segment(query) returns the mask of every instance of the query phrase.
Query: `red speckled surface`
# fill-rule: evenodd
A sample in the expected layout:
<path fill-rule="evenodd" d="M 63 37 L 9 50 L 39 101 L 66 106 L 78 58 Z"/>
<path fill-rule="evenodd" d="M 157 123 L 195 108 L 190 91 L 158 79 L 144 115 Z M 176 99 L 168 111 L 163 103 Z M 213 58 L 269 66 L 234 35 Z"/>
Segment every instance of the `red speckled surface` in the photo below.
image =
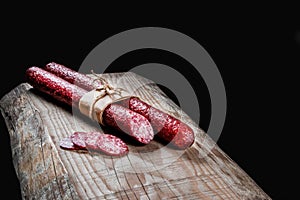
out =
<path fill-rule="evenodd" d="M 129 109 L 140 114 L 145 117 L 150 121 L 153 128 L 157 133 L 159 137 L 168 142 L 169 142 L 177 148 L 184 149 L 188 147 L 193 143 L 194 139 L 194 133 L 190 127 L 179 120 L 157 109 L 152 107 L 146 103 L 137 98 L 131 98 L 129 104 Z M 145 128 L 140 126 L 138 129 L 132 122 L 132 126 L 130 126 L 127 118 L 121 116 L 126 116 L 126 110 L 122 109 L 117 109 L 113 111 L 108 110 L 114 108 L 107 108 L 106 112 L 104 113 L 105 117 L 106 124 L 116 127 L 116 126 L 120 126 L 122 130 L 128 133 L 139 141 L 143 143 L 147 143 L 152 139 L 153 135 L 147 135 L 150 131 Z M 94 89 L 93 81 L 94 80 L 84 74 L 75 71 L 63 65 L 53 62 L 46 65 L 45 69 L 53 73 L 67 81 L 71 83 L 77 82 L 75 84 L 85 89 L 90 90 Z M 124 100 L 123 106 L 128 107 L 128 101 L 126 104 Z M 145 134 L 141 135 L 142 129 L 145 129 Z M 135 133 L 130 129 L 135 128 Z M 120 113 L 117 117 L 116 113 Z M 110 118 L 114 115 L 114 119 Z M 141 121 L 141 119 L 137 119 L 138 117 L 135 119 Z"/>
<path fill-rule="evenodd" d="M 129 150 L 127 145 L 119 138 L 113 135 L 107 134 L 99 134 L 99 132 L 96 136 L 96 134 L 92 134 L 92 137 L 88 136 L 85 141 L 87 149 L 90 151 L 96 152 L 100 152 L 104 153 L 108 155 L 115 156 L 121 156 L 127 154 Z"/>
<path fill-rule="evenodd" d="M 70 83 L 63 79 L 58 77 L 53 74 L 42 69 L 38 67 L 31 67 L 26 70 L 26 76 L 27 80 L 32 86 L 40 91 L 45 93 L 60 101 L 72 106 L 78 107 L 78 103 L 80 99 L 86 92 L 85 90 L 77 86 Z"/>
<path fill-rule="evenodd" d="M 71 139 L 70 137 L 67 137 L 60 140 L 60 146 L 62 149 L 71 150 L 80 150 L 83 149 L 75 145 L 74 144 Z"/>
<path fill-rule="evenodd" d="M 101 84 L 90 77 L 86 76 L 86 75 L 73 70 L 63 65 L 53 62 L 49 63 L 42 69 L 44 69 L 67 81 L 80 87 L 89 91 L 95 88 L 95 87 L 99 87 Z"/>
<path fill-rule="evenodd" d="M 87 91 L 53 74 L 38 67 L 29 67 L 26 72 L 27 81 L 35 88 L 45 93 L 50 95 L 54 98 L 69 105 L 74 105 L 72 106 L 78 107 L 78 103 L 80 99 Z M 110 105 L 104 110 L 103 117 L 104 123 L 109 126 L 125 132 L 141 143 L 146 144 L 152 140 L 154 136 L 153 129 L 151 125 L 147 119 L 143 116 L 139 114 L 134 112 L 129 109 L 119 105 Z"/>
<path fill-rule="evenodd" d="M 141 115 L 131 110 L 120 105 L 115 104 L 111 104 L 113 105 L 110 105 L 104 110 L 103 115 L 104 124 L 117 128 L 128 134 L 136 140 L 144 144 L 148 143 L 153 139 L 154 135 L 153 129 L 148 119 Z"/>
<path fill-rule="evenodd" d="M 142 101 L 138 98 L 133 97 L 129 99 L 122 102 L 122 105 L 128 106 L 130 110 L 134 111 L 142 115 L 148 119 L 159 137 L 168 142 L 170 142 L 176 147 L 182 149 L 189 147 L 193 143 L 194 139 L 194 134 L 192 130 L 189 126 L 177 119 L 161 111 Z"/>
<path fill-rule="evenodd" d="M 74 132 L 70 137 L 72 142 L 73 142 L 74 145 L 82 149 L 86 149 L 86 145 L 85 142 L 88 136 L 88 133 L 86 132 Z M 91 138 L 93 134 L 94 135 L 93 133 L 90 133 L 89 135 Z M 98 132 L 97 134 L 99 134 Z"/>

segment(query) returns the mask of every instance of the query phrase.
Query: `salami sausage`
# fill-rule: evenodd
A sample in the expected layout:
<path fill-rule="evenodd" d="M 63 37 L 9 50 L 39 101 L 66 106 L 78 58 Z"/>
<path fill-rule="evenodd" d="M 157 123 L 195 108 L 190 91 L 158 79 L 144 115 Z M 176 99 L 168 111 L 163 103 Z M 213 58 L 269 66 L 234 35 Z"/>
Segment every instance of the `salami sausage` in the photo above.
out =
<path fill-rule="evenodd" d="M 88 136 L 88 133 L 86 132 L 74 132 L 70 137 L 72 143 L 77 147 L 82 149 L 86 149 L 86 145 L 85 142 Z M 94 135 L 96 133 L 89 133 L 89 137 L 93 137 L 90 135 Z"/>
<path fill-rule="evenodd" d="M 45 70 L 50 72 L 54 74 L 59 77 L 60 77 L 67 81 L 80 87 L 89 91 L 101 85 L 101 83 L 96 81 L 90 77 L 82 73 L 80 73 L 65 66 L 54 62 L 50 62 L 52 63 L 48 63 L 44 68 Z"/>
<path fill-rule="evenodd" d="M 155 132 L 157 132 L 157 136 L 163 140 L 170 143 L 176 147 L 180 149 L 184 149 L 192 145 L 194 141 L 194 133 L 192 129 L 188 125 L 177 119 L 160 110 L 155 108 L 138 98 L 132 97 L 131 99 L 125 100 L 121 102 L 123 106 L 128 108 L 133 111 L 140 114 L 145 117 L 149 120 Z M 71 81 L 78 80 L 82 88 L 89 90 L 94 89 L 92 82 L 94 82 L 92 78 L 78 72 L 71 70 L 65 66 L 55 63 L 49 63 L 45 68 L 66 80 Z M 68 73 L 64 73 L 65 69 Z M 110 120 L 109 124 L 113 124 Z M 110 112 L 109 115 L 113 115 Z"/>
<path fill-rule="evenodd" d="M 105 134 L 101 132 L 74 132 L 70 137 L 64 138 L 60 141 L 60 147 L 64 149 L 71 150 L 87 150 L 93 152 L 97 152 L 112 156 L 122 156 L 128 153 L 129 151 L 128 146 L 119 138 L 113 135 L 107 134 Z"/>
<path fill-rule="evenodd" d="M 96 134 L 98 135 L 92 134 L 90 137 L 88 133 L 88 135 L 85 141 L 87 150 L 91 151 L 92 152 L 99 152 L 104 153 L 108 155 L 115 156 L 120 156 L 124 155 L 128 153 L 128 146 L 119 138 L 113 135 L 107 134 Z"/>
<path fill-rule="evenodd" d="M 65 80 L 45 70 L 38 67 L 31 67 L 27 69 L 26 74 L 27 81 L 35 88 L 45 93 L 50 95 L 54 98 L 69 105 L 72 105 L 78 108 L 78 103 L 80 99 L 87 91 L 77 86 L 72 84 Z M 138 141 L 144 144 L 148 143 L 152 140 L 154 136 L 153 129 L 149 121 L 143 116 L 134 112 L 129 109 L 119 105 L 113 104 L 105 107 L 104 113 L 102 117 L 103 123 L 117 129 L 127 133 L 133 138 Z"/>
<path fill-rule="evenodd" d="M 118 127 L 118 129 L 127 133 L 129 133 L 129 135 L 133 137 L 141 143 L 146 144 L 150 142 L 153 138 L 154 137 L 154 133 L 153 129 L 151 125 L 147 119 L 141 115 L 122 106 L 117 104 L 110 104 L 104 111 L 103 115 L 104 123 L 109 126 L 114 127 Z"/>
<path fill-rule="evenodd" d="M 192 145 L 194 141 L 194 134 L 192 129 L 188 125 L 168 114 L 160 110 L 153 107 L 140 99 L 135 97 L 131 97 L 131 98 L 118 102 L 125 107 L 127 107 L 131 110 L 142 115 L 148 119 L 153 127 L 155 133 L 157 131 L 157 136 L 163 140 L 169 142 L 177 148 L 184 149 Z"/>
<path fill-rule="evenodd" d="M 60 140 L 60 146 L 62 149 L 71 150 L 81 150 L 83 149 L 75 145 L 72 141 L 70 137 L 67 137 Z"/>
<path fill-rule="evenodd" d="M 47 94 L 60 101 L 69 105 L 69 106 L 73 106 L 78 107 L 78 103 L 80 99 L 87 91 L 75 85 L 71 84 L 65 80 L 61 78 L 38 67 L 33 66 L 33 67 L 28 68 L 26 71 L 26 78 L 27 82 L 35 88 L 42 92 Z"/>

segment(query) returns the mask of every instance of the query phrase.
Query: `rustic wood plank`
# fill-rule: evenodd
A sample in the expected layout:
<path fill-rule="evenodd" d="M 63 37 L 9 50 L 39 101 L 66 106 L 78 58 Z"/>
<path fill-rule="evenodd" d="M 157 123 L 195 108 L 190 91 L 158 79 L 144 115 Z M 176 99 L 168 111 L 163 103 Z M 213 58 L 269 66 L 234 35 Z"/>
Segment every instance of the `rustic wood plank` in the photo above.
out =
<path fill-rule="evenodd" d="M 118 158 L 80 153 L 59 149 L 59 141 L 63 138 L 68 136 L 75 131 L 87 131 L 100 130 L 100 126 L 75 110 L 71 109 L 47 96 L 38 92 L 25 83 L 18 86 L 2 98 L 0 102 L 1 111 L 6 123 L 11 139 L 11 147 L 14 166 L 20 183 L 23 199 L 143 199 L 271 199 L 231 158 L 225 154 L 205 132 L 200 128 L 150 80 L 133 73 L 113 73 L 101 75 L 114 87 L 121 87 L 140 97 L 145 101 L 159 109 L 163 110 L 190 125 L 196 134 L 196 141 L 192 147 L 184 151 L 175 150 L 156 141 L 152 141 L 149 145 L 138 146 L 128 141 L 130 153 L 126 156 Z"/>
<path fill-rule="evenodd" d="M 70 182 L 68 174 L 58 155 L 57 148 L 53 143 L 50 136 L 47 132 L 47 127 L 42 125 L 43 123 L 40 111 L 31 103 L 31 97 L 26 92 L 31 87 L 25 83 L 16 88 L 1 100 L 1 110 L 6 122 L 7 127 L 9 131 L 11 140 L 11 147 L 14 166 L 22 188 L 22 197 L 25 199 L 78 199 L 76 192 Z"/>

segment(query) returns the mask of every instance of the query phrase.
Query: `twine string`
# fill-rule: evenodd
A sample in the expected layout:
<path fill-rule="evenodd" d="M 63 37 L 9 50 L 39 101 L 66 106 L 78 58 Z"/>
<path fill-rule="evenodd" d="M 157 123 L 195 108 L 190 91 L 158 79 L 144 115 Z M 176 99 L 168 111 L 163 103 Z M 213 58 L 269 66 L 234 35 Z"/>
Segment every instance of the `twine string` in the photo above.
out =
<path fill-rule="evenodd" d="M 97 74 L 92 70 L 91 69 L 92 74 L 97 78 L 95 79 L 94 79 L 92 84 L 94 85 L 95 90 L 100 92 L 103 91 L 105 92 L 103 94 L 96 97 L 98 100 L 98 98 L 102 98 L 107 95 L 109 95 L 114 101 L 114 97 L 112 95 L 118 94 L 117 95 L 121 96 L 122 91 L 126 91 L 125 89 L 121 88 L 115 88 L 110 85 L 104 78 Z M 99 84 L 96 84 L 96 82 L 100 82 L 100 86 Z"/>
<path fill-rule="evenodd" d="M 115 88 L 108 83 L 104 78 L 97 74 L 92 70 L 91 69 L 91 73 L 96 77 L 93 81 L 92 84 L 93 84 L 96 91 L 101 92 L 103 92 L 94 97 L 96 98 L 95 99 L 91 107 L 93 109 L 90 109 L 89 116 L 91 116 L 93 119 L 93 113 L 95 105 L 98 101 L 108 95 L 112 100 L 113 103 L 116 99 L 117 98 L 113 95 L 117 95 L 120 96 L 121 99 L 122 95 L 121 95 L 123 91 L 128 91 L 122 88 Z M 104 125 L 102 121 L 102 114 L 100 114 L 99 119 L 101 124 Z M 100 86 L 99 84 L 100 81 Z"/>

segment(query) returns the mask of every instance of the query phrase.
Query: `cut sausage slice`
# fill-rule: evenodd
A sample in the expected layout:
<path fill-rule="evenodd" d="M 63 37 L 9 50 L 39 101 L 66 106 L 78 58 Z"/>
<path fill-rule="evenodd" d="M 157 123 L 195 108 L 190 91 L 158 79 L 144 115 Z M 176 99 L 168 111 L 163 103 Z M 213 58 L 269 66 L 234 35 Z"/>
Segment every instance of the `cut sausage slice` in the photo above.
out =
<path fill-rule="evenodd" d="M 96 138 L 99 134 L 103 134 L 99 132 L 74 132 L 70 137 L 74 145 L 82 149 L 86 149 L 86 142 L 87 138 L 91 138 L 92 139 Z"/>
<path fill-rule="evenodd" d="M 85 141 L 86 146 L 87 150 L 94 152 L 99 152 L 104 153 L 108 155 L 115 156 L 121 156 L 127 154 L 129 150 L 128 151 L 128 146 L 119 138 L 113 135 L 105 134 L 100 134 L 96 135 L 88 136 Z"/>
<path fill-rule="evenodd" d="M 60 146 L 65 149 L 74 150 L 87 150 L 93 152 L 98 152 L 113 156 L 121 156 L 127 154 L 129 150 L 128 151 L 128 146 L 119 138 L 113 135 L 103 133 L 95 131 L 96 132 L 74 132 L 69 138 L 65 138 L 60 142 Z"/>
<path fill-rule="evenodd" d="M 62 138 L 64 139 L 60 140 L 60 146 L 62 149 L 71 150 L 79 150 L 83 149 L 75 145 L 74 144 L 72 141 L 70 137 L 65 137 L 67 138 Z"/>

